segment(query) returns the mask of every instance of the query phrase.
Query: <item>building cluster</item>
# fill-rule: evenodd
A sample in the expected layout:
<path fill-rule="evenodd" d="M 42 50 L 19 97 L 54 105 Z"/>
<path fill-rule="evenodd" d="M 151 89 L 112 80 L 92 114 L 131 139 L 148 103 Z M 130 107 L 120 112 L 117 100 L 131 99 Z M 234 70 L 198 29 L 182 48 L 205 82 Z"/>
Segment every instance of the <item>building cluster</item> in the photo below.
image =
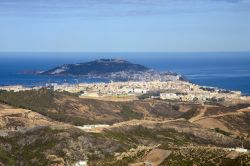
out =
<path fill-rule="evenodd" d="M 103 77 L 109 80 L 122 81 L 126 81 L 130 80 L 143 82 L 149 82 L 153 81 L 158 80 L 162 82 L 171 81 L 181 80 L 181 75 L 176 74 L 168 72 L 159 72 L 153 70 L 149 70 L 145 71 L 128 71 L 114 72 Z"/>
<path fill-rule="evenodd" d="M 194 87 L 188 90 L 177 92 L 170 92 L 160 93 L 160 98 L 164 100 L 186 101 L 198 101 L 202 102 L 207 101 L 217 102 L 227 100 L 240 99 L 241 97 L 241 92 L 235 91 L 226 92 L 222 92 L 218 89 L 213 89 L 212 91 L 204 90 L 195 86 L 192 86 Z"/>
<path fill-rule="evenodd" d="M 121 82 L 99 83 L 90 83 L 68 84 L 51 84 L 48 86 L 57 91 L 66 91 L 72 93 L 79 93 L 80 96 L 85 97 L 117 97 L 136 96 L 140 96 L 145 94 L 149 97 L 154 98 L 159 98 L 163 100 L 191 101 L 206 101 L 208 100 L 215 101 L 233 99 L 237 99 L 242 98 L 241 92 L 235 91 L 227 91 L 209 87 L 204 87 L 197 85 L 184 81 L 177 80 L 175 81 L 151 81 L 147 82 L 139 81 L 137 82 L 133 81 Z M 38 89 L 42 87 L 27 88 L 22 86 L 6 86 L 4 87 L 0 87 L 0 89 L 10 91 L 15 91 L 15 92 L 34 89 Z"/>
<path fill-rule="evenodd" d="M 12 85 L 8 86 L 0 86 L 0 90 L 10 91 L 17 92 L 22 91 L 33 90 L 37 89 L 35 90 L 42 88 L 41 86 L 37 87 L 39 86 L 35 87 L 25 87 L 21 85 Z"/>
<path fill-rule="evenodd" d="M 150 97 L 155 98 L 159 98 L 163 100 L 191 101 L 214 101 L 227 100 L 238 99 L 242 97 L 241 92 L 235 91 L 227 91 L 209 87 L 204 87 L 190 83 L 190 82 L 181 81 L 177 80 L 178 81 L 164 81 L 166 82 L 159 81 L 141 82 L 143 81 L 137 82 L 132 81 L 124 82 L 98 83 L 82 83 L 74 85 L 69 85 L 65 84 L 61 85 L 56 85 L 58 84 L 53 85 L 54 90 L 62 91 L 66 91 L 74 93 L 80 93 L 81 96 L 88 97 L 105 97 L 109 96 L 114 97 L 139 96 L 146 94 Z"/>

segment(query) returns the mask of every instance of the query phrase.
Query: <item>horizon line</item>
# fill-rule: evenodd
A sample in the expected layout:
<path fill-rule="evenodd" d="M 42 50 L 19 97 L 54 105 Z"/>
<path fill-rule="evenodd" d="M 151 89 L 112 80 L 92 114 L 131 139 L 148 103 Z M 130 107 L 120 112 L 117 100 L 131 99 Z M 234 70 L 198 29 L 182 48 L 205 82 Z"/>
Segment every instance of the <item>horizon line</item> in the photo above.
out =
<path fill-rule="evenodd" d="M 0 55 L 2 53 L 250 53 L 250 50 L 247 50 L 243 51 L 0 51 Z"/>

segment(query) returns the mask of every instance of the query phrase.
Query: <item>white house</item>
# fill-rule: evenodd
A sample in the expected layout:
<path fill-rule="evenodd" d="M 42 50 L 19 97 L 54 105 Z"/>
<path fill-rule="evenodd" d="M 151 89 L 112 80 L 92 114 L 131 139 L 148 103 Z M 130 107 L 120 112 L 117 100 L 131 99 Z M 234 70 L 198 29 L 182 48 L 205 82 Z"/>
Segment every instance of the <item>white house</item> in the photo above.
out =
<path fill-rule="evenodd" d="M 139 88 L 134 88 L 133 91 L 135 94 L 143 94 L 147 92 L 147 90 Z"/>
<path fill-rule="evenodd" d="M 160 96 L 160 98 L 164 100 L 165 99 L 179 99 L 179 97 L 174 93 L 161 93 Z"/>
<path fill-rule="evenodd" d="M 87 161 L 80 161 L 77 163 L 75 163 L 75 166 L 87 166 Z"/>
<path fill-rule="evenodd" d="M 237 148 L 234 150 L 238 152 L 245 153 L 249 151 L 246 149 L 237 147 Z"/>
<path fill-rule="evenodd" d="M 247 153 L 248 151 L 248 150 L 243 148 L 237 147 L 235 148 L 228 148 L 229 151 L 234 151 L 242 153 Z"/>

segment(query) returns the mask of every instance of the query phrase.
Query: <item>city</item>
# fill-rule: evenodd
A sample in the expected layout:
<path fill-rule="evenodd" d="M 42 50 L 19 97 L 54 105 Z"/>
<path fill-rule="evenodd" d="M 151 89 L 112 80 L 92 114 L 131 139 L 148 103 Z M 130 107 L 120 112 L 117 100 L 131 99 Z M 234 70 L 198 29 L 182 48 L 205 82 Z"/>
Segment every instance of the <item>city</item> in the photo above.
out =
<path fill-rule="evenodd" d="M 249 98 L 246 96 L 242 96 L 241 91 L 229 91 L 211 87 L 207 87 L 201 86 L 185 81 L 176 80 L 176 81 L 163 81 L 136 82 L 132 81 L 122 82 L 99 83 L 90 83 L 68 84 L 58 84 L 52 83 L 47 85 L 46 88 L 51 88 L 56 91 L 74 93 L 78 94 L 80 98 L 93 98 L 108 99 L 110 96 L 110 99 L 114 98 L 127 99 L 136 99 L 140 97 L 152 98 L 166 100 L 192 102 L 196 102 L 203 103 L 209 101 L 225 101 L 230 102 L 240 100 L 246 100 Z M 29 88 L 21 86 L 2 86 L 0 89 L 3 90 L 18 92 L 19 91 L 33 90 L 37 90 L 43 88 L 42 86 Z"/>

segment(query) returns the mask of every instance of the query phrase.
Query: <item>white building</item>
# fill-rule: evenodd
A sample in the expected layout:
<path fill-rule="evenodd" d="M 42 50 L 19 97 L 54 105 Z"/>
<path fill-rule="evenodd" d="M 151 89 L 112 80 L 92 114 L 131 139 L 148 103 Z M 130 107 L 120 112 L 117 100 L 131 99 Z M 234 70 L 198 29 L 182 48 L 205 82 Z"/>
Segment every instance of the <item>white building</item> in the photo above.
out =
<path fill-rule="evenodd" d="M 87 161 L 80 161 L 77 163 L 75 163 L 75 166 L 87 166 Z"/>
<path fill-rule="evenodd" d="M 229 151 L 234 151 L 242 153 L 247 153 L 248 151 L 248 150 L 243 148 L 237 147 L 235 148 L 228 148 Z"/>
<path fill-rule="evenodd" d="M 134 88 L 133 91 L 135 94 L 143 94 L 147 92 L 147 90 L 139 88 Z"/>
<path fill-rule="evenodd" d="M 111 125 L 100 124 L 96 124 L 98 125 L 91 125 L 77 126 L 76 127 L 82 130 L 89 130 L 99 128 L 107 128 Z"/>
<path fill-rule="evenodd" d="M 246 149 L 237 147 L 237 148 L 234 150 L 238 152 L 245 153 L 249 151 Z"/>
<path fill-rule="evenodd" d="M 160 96 L 160 98 L 164 100 L 165 99 L 179 99 L 179 95 L 178 97 L 175 93 L 161 93 Z"/>

